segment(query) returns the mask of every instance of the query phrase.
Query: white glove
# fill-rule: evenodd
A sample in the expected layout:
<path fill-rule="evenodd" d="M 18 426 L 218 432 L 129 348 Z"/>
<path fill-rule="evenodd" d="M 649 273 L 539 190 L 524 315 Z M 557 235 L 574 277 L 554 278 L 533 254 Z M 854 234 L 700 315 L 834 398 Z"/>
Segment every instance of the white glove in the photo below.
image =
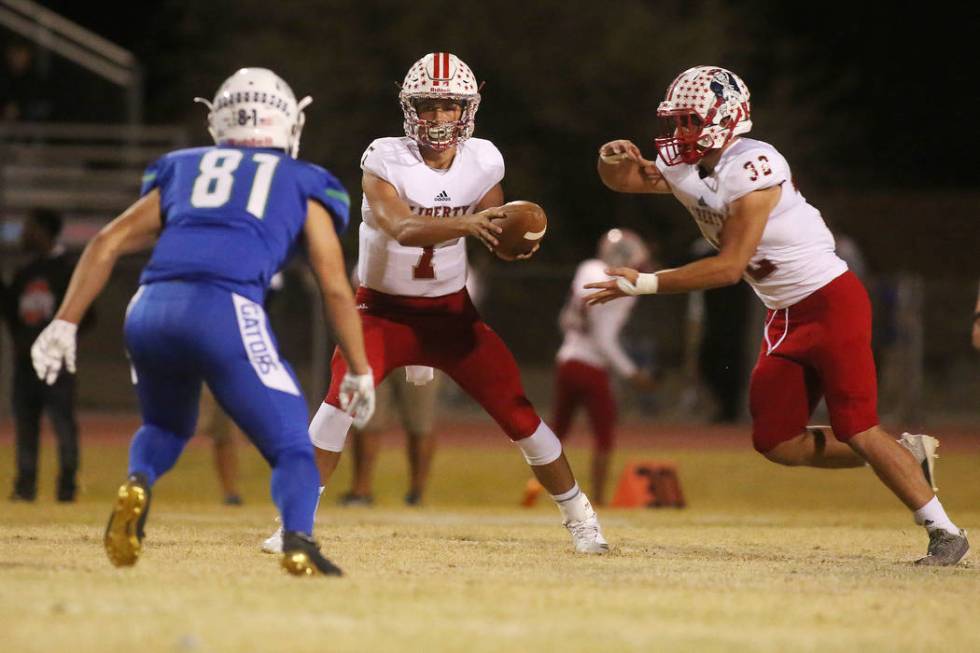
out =
<path fill-rule="evenodd" d="M 54 384 L 61 370 L 63 359 L 66 370 L 70 373 L 76 373 L 76 341 L 77 325 L 64 320 L 56 319 L 49 324 L 40 334 L 31 348 L 31 355 L 33 366 L 39 378 L 49 385 Z"/>
<path fill-rule="evenodd" d="M 423 386 L 434 380 L 434 368 L 425 366 L 406 366 L 405 369 L 407 382 L 413 385 L 419 386 Z"/>
<path fill-rule="evenodd" d="M 353 374 L 348 370 L 341 383 L 339 393 L 340 408 L 352 416 L 354 427 L 360 429 L 369 421 L 375 410 L 375 385 L 372 371 L 361 375 Z"/>

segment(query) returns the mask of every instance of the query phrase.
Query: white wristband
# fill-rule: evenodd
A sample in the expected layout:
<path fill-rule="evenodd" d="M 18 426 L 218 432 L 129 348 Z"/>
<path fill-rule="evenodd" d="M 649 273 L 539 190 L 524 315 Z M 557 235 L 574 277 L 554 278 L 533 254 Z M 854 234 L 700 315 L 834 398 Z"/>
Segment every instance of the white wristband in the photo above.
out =
<path fill-rule="evenodd" d="M 632 296 L 647 294 L 656 294 L 659 286 L 658 278 L 656 273 L 639 273 L 636 284 L 632 284 L 625 277 L 618 277 L 616 281 L 619 289 L 626 294 Z"/>

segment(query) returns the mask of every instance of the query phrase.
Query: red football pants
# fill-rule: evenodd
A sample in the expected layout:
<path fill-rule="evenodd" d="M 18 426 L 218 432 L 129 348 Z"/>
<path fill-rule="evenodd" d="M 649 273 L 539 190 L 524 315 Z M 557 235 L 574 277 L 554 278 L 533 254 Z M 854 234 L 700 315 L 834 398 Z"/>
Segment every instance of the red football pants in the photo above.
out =
<path fill-rule="evenodd" d="M 871 349 L 871 307 L 866 291 L 856 276 L 848 271 L 788 309 L 768 310 L 763 343 L 750 381 L 750 406 L 753 422 L 753 444 L 758 451 L 765 452 L 803 432 L 819 399 L 825 396 L 834 435 L 844 442 L 878 424 L 876 371 Z"/>
<path fill-rule="evenodd" d="M 611 389 L 610 379 L 607 371 L 578 361 L 568 360 L 559 365 L 556 375 L 556 399 L 553 424 L 556 435 L 563 440 L 567 434 L 575 413 L 580 406 L 584 405 L 592 426 L 596 449 L 600 451 L 611 451 L 613 444 L 613 437 L 616 418 L 616 404 Z"/>
<path fill-rule="evenodd" d="M 356 299 L 361 316 L 367 356 L 377 385 L 394 369 L 408 365 L 430 366 L 442 370 L 482 406 L 513 441 L 533 435 L 541 420 L 525 395 L 515 359 L 498 335 L 480 318 L 465 289 L 453 294 L 433 298 L 394 296 L 362 287 L 357 292 Z M 338 347 L 333 356 L 331 385 L 324 402 L 339 407 L 339 387 L 348 366 Z"/>

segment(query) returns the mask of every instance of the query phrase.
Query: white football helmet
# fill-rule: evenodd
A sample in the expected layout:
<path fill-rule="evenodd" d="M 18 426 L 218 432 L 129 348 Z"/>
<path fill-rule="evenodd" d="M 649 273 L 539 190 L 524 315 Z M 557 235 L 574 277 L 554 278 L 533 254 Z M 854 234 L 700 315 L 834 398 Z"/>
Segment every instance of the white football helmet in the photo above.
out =
<path fill-rule="evenodd" d="M 480 88 L 471 69 L 455 55 L 447 52 L 437 52 L 428 54 L 413 64 L 407 74 L 401 87 L 399 98 L 403 112 L 405 134 L 420 144 L 435 150 L 444 150 L 464 141 L 472 136 L 475 126 L 475 117 L 480 101 Z M 459 120 L 454 122 L 439 122 L 420 119 L 415 104 L 419 99 L 452 99 L 462 104 L 462 113 Z"/>
<path fill-rule="evenodd" d="M 627 267 L 635 269 L 642 269 L 648 266 L 650 261 L 650 251 L 642 238 L 635 232 L 629 229 L 614 228 L 605 233 L 600 239 L 598 245 L 598 258 L 609 267 Z"/>
<path fill-rule="evenodd" d="M 750 93 L 745 83 L 735 74 L 723 68 L 712 66 L 697 66 L 681 73 L 669 86 L 664 100 L 659 105 L 657 115 L 661 123 L 660 135 L 654 141 L 660 158 L 668 165 L 696 163 L 710 150 L 724 147 L 734 136 L 749 132 L 752 126 L 750 115 Z"/>
<path fill-rule="evenodd" d="M 294 158 L 298 155 L 301 132 L 305 122 L 304 108 L 310 105 L 313 100 L 309 95 L 297 102 L 289 85 L 271 70 L 260 68 L 241 68 L 220 86 L 213 101 L 198 97 L 193 100 L 205 104 L 209 110 L 208 117 L 209 131 L 217 145 L 282 148 Z"/>

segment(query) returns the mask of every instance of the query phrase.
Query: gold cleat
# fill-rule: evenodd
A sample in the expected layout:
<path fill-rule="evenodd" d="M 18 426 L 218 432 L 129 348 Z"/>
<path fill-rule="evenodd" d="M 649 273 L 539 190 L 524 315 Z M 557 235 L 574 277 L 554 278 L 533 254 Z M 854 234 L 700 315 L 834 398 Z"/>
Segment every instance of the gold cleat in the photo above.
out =
<path fill-rule="evenodd" d="M 296 551 L 283 555 L 281 565 L 284 570 L 293 575 L 300 576 L 313 576 L 317 574 L 317 570 L 306 553 Z"/>
<path fill-rule="evenodd" d="M 283 537 L 283 549 L 284 553 L 280 564 L 285 571 L 295 576 L 342 576 L 342 570 L 321 554 L 319 546 L 313 538 L 307 535 L 293 531 L 285 531 Z"/>
<path fill-rule="evenodd" d="M 150 493 L 142 479 L 137 476 L 132 476 L 118 489 L 116 500 L 104 536 L 104 545 L 108 558 L 113 565 L 119 567 L 132 566 L 137 562 L 141 552 L 141 544 L 143 537 L 143 527 L 149 507 Z"/>

